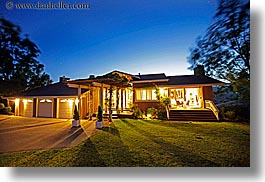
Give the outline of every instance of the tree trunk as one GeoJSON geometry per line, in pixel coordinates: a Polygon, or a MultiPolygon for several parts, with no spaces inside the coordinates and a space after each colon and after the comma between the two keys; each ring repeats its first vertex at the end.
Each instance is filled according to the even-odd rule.
{"type": "Polygon", "coordinates": [[[167,119],[168,121],[169,119],[169,108],[170,107],[166,106],[167,119]]]}

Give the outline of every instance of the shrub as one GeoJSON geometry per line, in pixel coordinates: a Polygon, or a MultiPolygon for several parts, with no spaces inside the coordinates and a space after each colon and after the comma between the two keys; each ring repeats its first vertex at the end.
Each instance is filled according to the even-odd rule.
{"type": "Polygon", "coordinates": [[[225,115],[225,117],[231,120],[235,120],[236,118],[236,113],[233,111],[226,111],[224,115],[225,115]]]}
{"type": "Polygon", "coordinates": [[[5,106],[3,103],[0,103],[0,110],[6,107],[5,106]]]}
{"type": "Polygon", "coordinates": [[[163,107],[159,107],[157,111],[157,115],[158,119],[162,120],[166,120],[167,118],[167,113],[165,107],[161,106],[163,107]]]}
{"type": "Polygon", "coordinates": [[[131,109],[133,113],[133,118],[136,119],[142,118],[143,114],[143,113],[137,105],[133,105],[133,107],[131,109]]]}
{"type": "Polygon", "coordinates": [[[77,106],[75,106],[73,119],[75,120],[79,120],[79,113],[77,109],[77,106]]]}
{"type": "Polygon", "coordinates": [[[249,122],[250,120],[250,106],[246,104],[239,104],[235,105],[230,105],[222,106],[219,108],[220,114],[220,119],[228,120],[237,121],[249,122]]]}
{"type": "Polygon", "coordinates": [[[102,121],[103,116],[103,112],[101,106],[98,106],[98,110],[97,117],[98,121],[102,121]]]}
{"type": "Polygon", "coordinates": [[[152,107],[147,109],[147,114],[150,114],[152,119],[156,118],[158,113],[158,110],[156,108],[152,107]]]}
{"type": "Polygon", "coordinates": [[[11,107],[2,107],[4,108],[0,108],[0,113],[3,114],[10,114],[12,109],[11,107]]]}

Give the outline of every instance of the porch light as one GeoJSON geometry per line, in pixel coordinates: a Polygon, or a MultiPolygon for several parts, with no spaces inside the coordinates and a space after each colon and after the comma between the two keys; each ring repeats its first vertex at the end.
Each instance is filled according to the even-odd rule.
{"type": "Polygon", "coordinates": [[[79,101],[77,97],[75,100],[75,105],[78,105],[79,101]]]}
{"type": "Polygon", "coordinates": [[[71,104],[74,102],[73,100],[69,99],[67,99],[67,102],[71,104]]]}
{"type": "Polygon", "coordinates": [[[15,100],[15,105],[19,105],[19,100],[21,99],[17,98],[15,100]]]}

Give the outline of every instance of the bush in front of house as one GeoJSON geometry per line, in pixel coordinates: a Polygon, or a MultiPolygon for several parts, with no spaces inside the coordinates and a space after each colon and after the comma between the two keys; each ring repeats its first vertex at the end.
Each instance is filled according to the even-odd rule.
{"type": "Polygon", "coordinates": [[[151,108],[147,108],[147,114],[150,114],[151,115],[151,119],[157,118],[158,112],[158,110],[156,108],[152,107],[151,108]]]}
{"type": "Polygon", "coordinates": [[[11,107],[4,107],[6,106],[2,103],[0,103],[0,114],[14,114],[10,112],[12,111],[11,107]]]}
{"type": "Polygon", "coordinates": [[[161,104],[157,110],[157,115],[158,119],[163,120],[167,120],[167,113],[165,107],[164,108],[161,104]]]}
{"type": "Polygon", "coordinates": [[[142,119],[143,117],[143,113],[140,108],[136,105],[133,105],[131,109],[133,113],[132,115],[134,119],[142,119]]]}
{"type": "Polygon", "coordinates": [[[233,105],[228,105],[222,106],[219,108],[220,114],[220,118],[221,120],[225,120],[241,122],[250,122],[250,106],[247,104],[237,104],[233,105]]]}
{"type": "Polygon", "coordinates": [[[0,103],[0,110],[6,107],[5,106],[3,103],[0,103]]]}

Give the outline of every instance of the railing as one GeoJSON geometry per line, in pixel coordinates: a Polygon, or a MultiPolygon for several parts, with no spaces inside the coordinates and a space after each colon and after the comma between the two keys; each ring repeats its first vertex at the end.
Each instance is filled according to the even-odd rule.
{"type": "Polygon", "coordinates": [[[219,111],[217,107],[215,105],[213,101],[209,100],[205,100],[205,104],[206,108],[207,108],[213,111],[213,112],[216,117],[218,121],[219,119],[219,111]]]}

